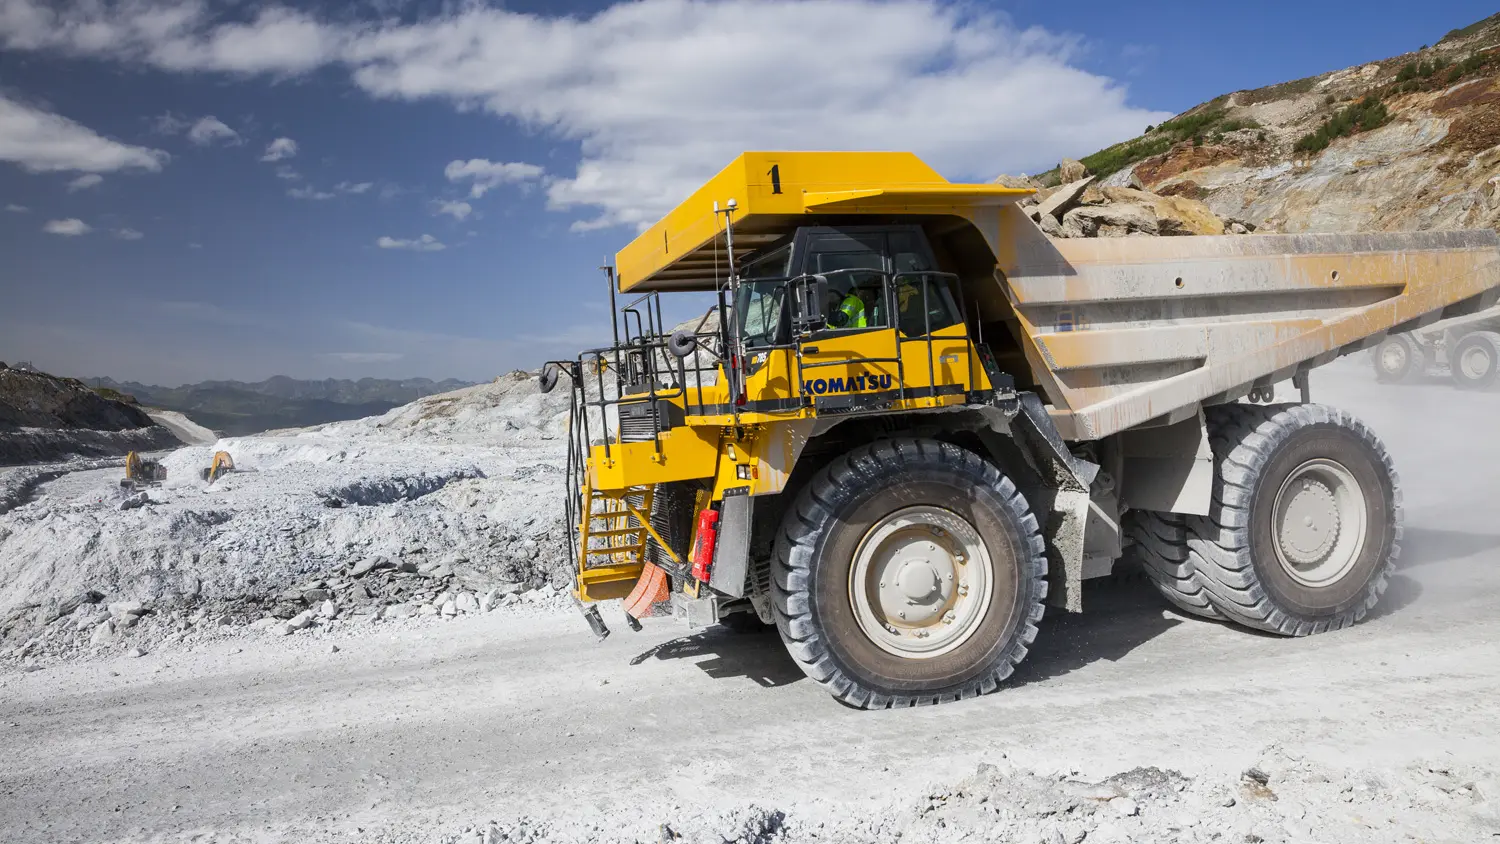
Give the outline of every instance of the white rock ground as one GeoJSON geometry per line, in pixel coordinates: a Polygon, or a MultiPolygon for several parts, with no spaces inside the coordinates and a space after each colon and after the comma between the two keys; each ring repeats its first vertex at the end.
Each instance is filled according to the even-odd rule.
{"type": "Polygon", "coordinates": [[[99,463],[109,468],[55,475],[83,463],[15,470],[0,478],[0,543],[0,631],[12,659],[45,660],[122,645],[151,644],[166,631],[198,635],[268,616],[291,619],[332,599],[336,616],[432,613],[556,597],[541,589],[563,561],[560,503],[567,391],[542,396],[534,379],[518,373],[489,384],[422,400],[379,417],[182,448],[163,456],[168,481],[130,500],[120,491],[118,461],[99,463]],[[219,449],[231,453],[239,470],[208,485],[199,475],[219,449]],[[143,617],[119,610],[121,602],[139,602],[143,617]]]}
{"type": "MultiPolygon", "coordinates": [[[[320,622],[283,639],[232,626],[142,637],[142,628],[192,617],[162,609],[121,632],[121,642],[29,662],[11,659],[0,672],[0,830],[7,841],[884,841],[1483,842],[1500,832],[1500,620],[1500,528],[1494,521],[1497,393],[1461,393],[1444,384],[1379,387],[1364,361],[1343,361],[1314,375],[1315,399],[1358,412],[1388,441],[1404,481],[1408,517],[1402,568],[1377,614],[1352,630],[1303,640],[1278,639],[1171,614],[1138,582],[1091,585],[1086,615],[1048,617],[1031,655],[1001,694],[932,709],[867,714],[842,708],[799,673],[774,635],[690,634],[662,618],[596,645],[576,615],[538,607],[525,617],[514,606],[468,616],[320,622]]],[[[436,526],[479,548],[484,533],[454,514],[476,508],[514,535],[557,494],[554,475],[527,497],[495,489],[547,450],[548,425],[532,417],[487,446],[462,431],[396,411],[384,427],[350,422],[333,451],[329,431],[256,438],[262,476],[233,476],[237,493],[212,500],[259,530],[238,530],[262,570],[314,577],[278,555],[303,546],[277,538],[282,520],[303,513],[319,542],[343,541],[363,530],[399,532],[401,546],[436,526]],[[478,464],[488,478],[458,482],[414,502],[328,511],[319,504],[278,504],[275,489],[254,486],[283,474],[287,499],[351,484],[354,476],[385,477],[407,457],[439,476],[478,464]],[[401,516],[323,527],[321,522],[392,509],[401,516]],[[451,436],[446,449],[421,442],[451,436]]],[[[42,485],[54,521],[91,515],[87,473],[42,485]]],[[[171,487],[146,514],[190,513],[205,492],[171,487]]],[[[199,569],[203,596],[234,588],[228,547],[221,563],[199,569]]],[[[10,535],[4,542],[6,596],[19,595],[10,535]]],[[[44,500],[33,500],[4,517],[6,531],[44,500]]],[[[27,544],[60,571],[65,557],[27,544]]],[[[344,558],[381,553],[375,542],[344,558]]]]}

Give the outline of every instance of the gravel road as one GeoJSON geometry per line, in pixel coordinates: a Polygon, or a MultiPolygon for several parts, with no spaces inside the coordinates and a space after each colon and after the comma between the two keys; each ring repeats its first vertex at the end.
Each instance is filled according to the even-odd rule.
{"type": "Polygon", "coordinates": [[[970,702],[920,710],[867,713],[842,708],[798,672],[774,634],[691,633],[661,618],[596,644],[576,615],[514,619],[499,614],[289,639],[258,637],[0,676],[0,835],[5,841],[215,841],[840,840],[1171,841],[1478,841],[1500,834],[1500,613],[1500,480],[1493,429],[1500,393],[1461,393],[1443,384],[1377,387],[1362,362],[1348,361],[1314,377],[1315,398],[1358,412],[1388,441],[1404,480],[1408,518],[1402,566],[1377,614],[1352,630],[1297,641],[1264,636],[1167,612],[1142,583],[1125,580],[1090,585],[1086,615],[1048,617],[1032,653],[1003,692],[970,702]],[[1126,796],[1041,811],[1032,796],[1041,782],[1058,794],[1152,765],[1174,773],[1126,796]]]}

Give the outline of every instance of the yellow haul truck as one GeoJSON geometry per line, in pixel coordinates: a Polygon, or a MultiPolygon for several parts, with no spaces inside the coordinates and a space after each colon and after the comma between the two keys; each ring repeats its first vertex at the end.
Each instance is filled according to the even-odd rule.
{"type": "Polygon", "coordinates": [[[1310,369],[1438,319],[1479,312],[1500,295],[1500,247],[1494,231],[1049,240],[1016,204],[1029,190],[950,183],[911,154],[889,153],[746,152],[619,253],[608,273],[614,293],[640,295],[619,309],[614,344],[543,368],[543,389],[569,379],[574,394],[567,511],[575,527],[575,593],[597,635],[609,635],[595,601],[622,598],[630,627],[664,601],[692,625],[774,623],[801,669],[845,703],[875,709],[965,698],[995,690],[1027,653],[1046,605],[1082,611],[1081,581],[1107,575],[1128,547],[1166,599],[1185,612],[1293,637],[1342,628],[1357,622],[1379,601],[1398,552],[1402,500],[1388,452],[1368,428],[1344,411],[1309,403],[1310,369]],[[718,297],[703,319],[673,332],[663,324],[660,295],[691,291],[718,297]],[[1289,379],[1301,389],[1301,403],[1270,404],[1273,384],[1289,379]]]}

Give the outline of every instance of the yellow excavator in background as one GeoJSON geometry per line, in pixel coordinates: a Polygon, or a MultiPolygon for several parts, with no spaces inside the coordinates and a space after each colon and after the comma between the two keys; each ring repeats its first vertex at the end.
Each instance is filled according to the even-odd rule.
{"type": "Polygon", "coordinates": [[[214,456],[211,466],[200,471],[201,478],[211,484],[219,478],[226,474],[237,471],[233,460],[229,453],[224,451],[217,451],[214,456]]]}
{"type": "Polygon", "coordinates": [[[126,458],[125,468],[126,472],[125,477],[120,482],[120,486],[125,489],[133,489],[139,487],[159,485],[166,477],[166,469],[159,461],[146,459],[137,452],[130,452],[126,458]]]}

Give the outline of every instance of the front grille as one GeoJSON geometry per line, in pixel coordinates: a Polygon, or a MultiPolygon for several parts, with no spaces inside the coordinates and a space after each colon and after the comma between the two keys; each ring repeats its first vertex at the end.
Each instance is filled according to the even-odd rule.
{"type": "Polygon", "coordinates": [[[655,438],[656,430],[651,415],[648,413],[637,416],[627,416],[622,406],[619,422],[620,440],[624,442],[648,442],[655,438]]]}
{"type": "Polygon", "coordinates": [[[682,410],[675,405],[660,400],[656,404],[656,415],[660,420],[659,424],[654,423],[651,401],[621,403],[618,407],[618,423],[621,442],[648,442],[654,439],[658,432],[668,430],[677,425],[682,424],[682,410]]]}
{"type": "MultiPolygon", "coordinates": [[[[685,482],[671,482],[656,485],[650,517],[654,529],[669,544],[680,560],[687,560],[691,534],[695,494],[693,488],[685,482]]],[[[686,575],[686,567],[673,564],[670,558],[652,538],[647,540],[648,560],[670,571],[686,575]]]]}

